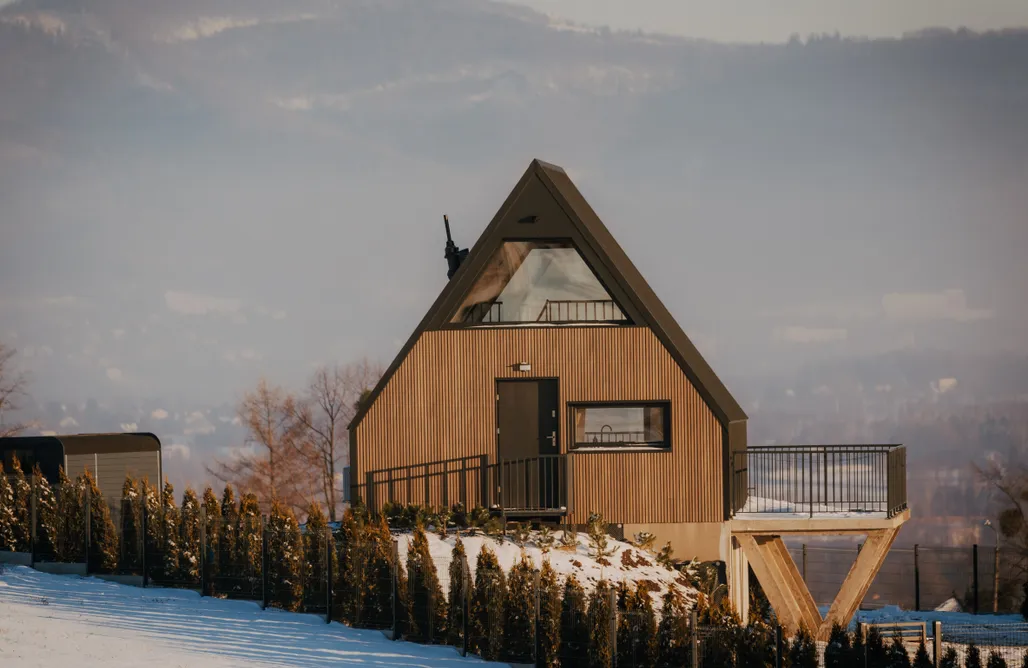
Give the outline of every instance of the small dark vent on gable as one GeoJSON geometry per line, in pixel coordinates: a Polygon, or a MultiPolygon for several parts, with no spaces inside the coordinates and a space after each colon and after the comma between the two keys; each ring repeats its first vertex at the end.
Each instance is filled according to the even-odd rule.
{"type": "Polygon", "coordinates": [[[532,214],[523,217],[518,220],[518,223],[523,224],[532,224],[538,221],[538,216],[532,214]]]}

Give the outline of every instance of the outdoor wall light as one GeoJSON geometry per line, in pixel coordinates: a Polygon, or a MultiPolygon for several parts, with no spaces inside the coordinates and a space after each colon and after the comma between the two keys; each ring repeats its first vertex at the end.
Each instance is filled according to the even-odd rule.
{"type": "Polygon", "coordinates": [[[526,362],[518,362],[513,365],[514,371],[525,372],[531,371],[531,367],[530,363],[526,362]]]}

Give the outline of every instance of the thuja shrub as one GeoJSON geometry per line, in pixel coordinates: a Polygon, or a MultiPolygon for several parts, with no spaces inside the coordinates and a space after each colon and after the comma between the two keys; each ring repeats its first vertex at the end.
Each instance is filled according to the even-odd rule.
{"type": "Polygon", "coordinates": [[[504,642],[503,656],[506,661],[515,662],[530,662],[534,655],[535,608],[535,571],[532,563],[523,552],[520,560],[512,566],[507,579],[507,597],[505,607],[504,642]]]}
{"type": "Polygon", "coordinates": [[[560,656],[559,664],[564,668],[569,668],[587,665],[587,657],[590,635],[590,628],[587,610],[587,600],[583,587],[572,573],[565,580],[562,600],[560,646],[559,652],[560,656]]]}
{"type": "Polygon", "coordinates": [[[913,668],[933,668],[934,664],[928,653],[924,639],[922,638],[917,649],[913,663],[913,668]]]}
{"type": "Polygon", "coordinates": [[[462,540],[458,535],[451,553],[451,559],[448,573],[449,579],[449,588],[447,604],[447,643],[457,647],[462,647],[465,639],[465,628],[467,624],[467,613],[469,606],[471,579],[470,571],[465,548],[462,540]]]}
{"type": "Polygon", "coordinates": [[[413,539],[409,544],[407,556],[407,570],[409,597],[409,635],[425,642],[432,642],[446,638],[446,600],[443,595],[434,561],[430,553],[428,541],[424,525],[418,523],[414,530],[413,539]]]}
{"type": "Polygon", "coordinates": [[[539,643],[539,655],[537,664],[546,668],[554,668],[559,665],[559,654],[561,638],[562,590],[558,581],[557,574],[547,559],[543,564],[540,574],[539,584],[540,590],[540,603],[538,629],[539,643]]]}
{"type": "Polygon", "coordinates": [[[142,504],[139,486],[132,476],[126,476],[122,489],[121,506],[121,542],[120,567],[122,571],[132,571],[142,567],[142,504]]]}
{"type": "Polygon", "coordinates": [[[179,578],[191,582],[199,582],[200,576],[201,554],[200,538],[201,528],[200,503],[193,488],[187,488],[183,495],[179,526],[179,542],[180,546],[179,559],[179,578]]]}
{"type": "Polygon", "coordinates": [[[905,646],[901,635],[897,632],[893,637],[890,645],[888,649],[888,664],[889,668],[911,668],[910,658],[905,646]]]}
{"type": "Polygon", "coordinates": [[[502,651],[505,616],[505,603],[507,599],[506,577],[498,562],[495,554],[484,543],[477,558],[474,589],[472,594],[471,625],[471,649],[487,660],[495,660],[499,658],[502,651]]]}
{"type": "Polygon", "coordinates": [[[89,510],[90,534],[87,570],[104,573],[114,572],[118,565],[118,536],[110,514],[110,510],[99,489],[91,472],[87,469],[81,478],[80,485],[89,491],[89,510]]]}
{"type": "Polygon", "coordinates": [[[37,517],[36,550],[37,554],[47,559],[55,557],[59,522],[57,500],[48,480],[43,476],[37,463],[33,469],[33,476],[37,499],[37,517]]]}
{"type": "Polygon", "coordinates": [[[4,470],[2,462],[0,462],[0,551],[17,551],[17,543],[15,539],[15,528],[14,493],[9,479],[4,470]]]}
{"type": "Polygon", "coordinates": [[[657,624],[651,597],[646,587],[637,584],[633,589],[626,589],[623,596],[619,596],[619,609],[617,647],[618,665],[646,668],[656,664],[657,656],[657,624]]]}
{"type": "Polygon", "coordinates": [[[304,594],[305,600],[316,592],[321,593],[327,593],[326,587],[330,564],[332,573],[337,570],[334,545],[328,532],[327,519],[320,504],[316,502],[311,502],[307,510],[307,520],[303,536],[304,554],[303,564],[305,589],[304,594]]]}
{"type": "Polygon", "coordinates": [[[661,616],[657,632],[657,667],[662,668],[673,668],[681,666],[690,665],[691,654],[690,635],[691,631],[687,614],[685,601],[681,594],[672,587],[662,596],[661,616]]]}
{"type": "Polygon", "coordinates": [[[851,664],[851,644],[849,635],[839,623],[835,622],[832,627],[830,635],[824,651],[824,656],[825,668],[849,668],[851,664]]]}
{"type": "Polygon", "coordinates": [[[87,517],[83,490],[69,479],[61,466],[59,473],[57,512],[57,530],[58,542],[56,552],[58,561],[69,563],[80,563],[85,561],[85,534],[84,523],[87,517]]]}
{"type": "Polygon", "coordinates": [[[600,580],[595,586],[589,597],[588,619],[589,631],[588,653],[590,664],[594,666],[610,666],[613,660],[615,639],[613,625],[615,611],[611,594],[613,590],[606,580],[600,580]]]}
{"type": "Polygon", "coordinates": [[[267,528],[268,572],[268,581],[271,591],[269,602],[273,605],[289,611],[299,611],[303,596],[302,574],[303,570],[303,547],[301,533],[293,511],[274,498],[271,505],[267,528]]]}
{"type": "Polygon", "coordinates": [[[17,456],[12,456],[10,476],[10,485],[13,496],[12,500],[13,522],[12,528],[15,550],[21,552],[30,552],[31,546],[30,508],[31,500],[31,489],[17,456]]]}
{"type": "Polygon", "coordinates": [[[237,546],[238,540],[238,509],[233,488],[226,484],[222,495],[216,540],[217,562],[217,571],[215,575],[216,590],[223,593],[227,593],[238,589],[240,585],[237,579],[240,574],[241,567],[237,558],[238,552],[237,546]]]}

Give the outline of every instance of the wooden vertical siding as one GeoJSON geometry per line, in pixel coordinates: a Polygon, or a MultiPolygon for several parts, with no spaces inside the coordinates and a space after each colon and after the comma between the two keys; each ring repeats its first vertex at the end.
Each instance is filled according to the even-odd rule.
{"type": "MultiPolygon", "coordinates": [[[[670,401],[672,450],[665,452],[601,453],[582,452],[571,455],[570,505],[574,522],[583,522],[589,512],[601,512],[608,521],[620,523],[715,522],[724,520],[722,425],[652,331],[644,327],[530,327],[461,329],[424,332],[356,428],[357,458],[352,480],[363,484],[367,471],[486,455],[494,462],[496,451],[496,378],[559,378],[561,452],[568,452],[569,427],[567,404],[582,401],[670,401]],[[513,372],[512,363],[530,362],[531,372],[513,372]]],[[[406,484],[398,485],[394,499],[421,502],[439,498],[443,478],[451,490],[460,484],[461,474],[449,473],[431,478],[427,498],[424,481],[415,482],[407,499],[406,484]]],[[[468,486],[480,484],[476,471],[463,474],[468,486]]]]}

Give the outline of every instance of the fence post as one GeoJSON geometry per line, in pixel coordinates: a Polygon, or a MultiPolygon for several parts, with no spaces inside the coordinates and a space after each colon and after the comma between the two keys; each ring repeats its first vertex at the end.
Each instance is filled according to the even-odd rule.
{"type": "Polygon", "coordinates": [[[261,570],[262,592],[262,610],[266,609],[268,605],[268,556],[267,533],[267,526],[265,522],[265,517],[262,513],[260,517],[260,524],[262,541],[261,546],[261,570]]]}
{"type": "Polygon", "coordinates": [[[935,668],[940,668],[942,650],[942,627],[940,621],[937,620],[933,622],[933,661],[935,668]]]}
{"type": "Polygon", "coordinates": [[[784,651],[783,642],[783,633],[781,625],[776,625],[775,630],[775,668],[783,668],[783,659],[782,661],[784,651]]]}
{"type": "Polygon", "coordinates": [[[920,611],[921,604],[920,603],[920,584],[919,561],[919,544],[914,544],[914,585],[915,607],[915,611],[920,611]]]}
{"type": "Polygon", "coordinates": [[[994,566],[993,589],[993,613],[998,614],[1000,568],[1000,549],[998,541],[994,548],[994,566]]]}
{"type": "Polygon", "coordinates": [[[470,603],[471,597],[469,577],[469,568],[462,568],[463,593],[462,612],[462,641],[461,656],[466,657],[469,650],[468,625],[468,618],[470,610],[470,603]]]}
{"type": "Polygon", "coordinates": [[[84,504],[85,531],[84,550],[84,557],[86,568],[86,573],[88,576],[90,569],[90,562],[89,557],[91,545],[91,489],[87,487],[83,490],[84,504]]]}
{"type": "Polygon", "coordinates": [[[698,630],[698,615],[695,609],[693,609],[690,614],[691,638],[690,636],[691,650],[691,664],[692,668],[699,668],[699,653],[698,630]]]}
{"type": "Polygon", "coordinates": [[[35,564],[35,555],[37,532],[37,494],[36,477],[34,473],[31,477],[30,510],[30,564],[33,568],[35,564]]]}
{"type": "Polygon", "coordinates": [[[200,595],[202,597],[207,595],[207,544],[206,527],[207,523],[206,512],[206,507],[201,506],[200,511],[200,595]]]}
{"type": "Polygon", "coordinates": [[[326,548],[325,552],[326,564],[325,568],[326,572],[326,623],[330,624],[332,620],[333,614],[332,606],[333,602],[333,590],[332,592],[333,578],[332,566],[334,559],[334,540],[331,527],[326,525],[325,530],[326,548]]]}
{"type": "Polygon", "coordinates": [[[617,644],[617,618],[618,614],[617,595],[617,590],[612,588],[610,592],[610,610],[611,608],[610,623],[611,651],[611,666],[614,667],[617,663],[617,655],[618,651],[617,644]]]}
{"type": "Polygon", "coordinates": [[[399,565],[398,548],[398,543],[395,537],[392,541],[392,574],[391,603],[392,621],[393,627],[392,638],[394,641],[399,640],[399,620],[398,609],[399,605],[398,597],[399,593],[398,588],[398,569],[399,565]]]}
{"type": "Polygon", "coordinates": [[[541,601],[540,600],[540,571],[535,569],[533,578],[535,595],[534,598],[534,618],[533,631],[534,635],[533,644],[533,657],[535,666],[539,666],[540,656],[539,633],[539,622],[541,601]]]}
{"type": "Polygon", "coordinates": [[[144,493],[141,502],[141,535],[142,539],[141,560],[141,566],[143,582],[143,587],[146,588],[149,582],[147,565],[146,560],[146,549],[147,521],[148,517],[145,491],[144,487],[144,493]]]}
{"type": "Polygon", "coordinates": [[[975,615],[979,614],[979,554],[978,545],[977,543],[972,546],[973,588],[973,611],[975,615]]]}

